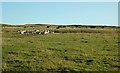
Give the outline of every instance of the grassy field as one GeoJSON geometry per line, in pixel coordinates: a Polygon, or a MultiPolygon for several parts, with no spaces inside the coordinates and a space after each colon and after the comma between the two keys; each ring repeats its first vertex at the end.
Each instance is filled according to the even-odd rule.
{"type": "Polygon", "coordinates": [[[66,28],[57,29],[53,28],[47,28],[43,26],[39,27],[30,27],[26,28],[22,27],[3,27],[2,30],[2,59],[2,71],[117,71],[119,68],[120,70],[118,55],[119,57],[118,48],[119,48],[118,45],[120,42],[119,40],[118,42],[118,30],[115,28],[66,28]],[[23,30],[25,29],[52,29],[57,32],[53,34],[41,35],[22,35],[16,32],[19,30],[23,30]]]}

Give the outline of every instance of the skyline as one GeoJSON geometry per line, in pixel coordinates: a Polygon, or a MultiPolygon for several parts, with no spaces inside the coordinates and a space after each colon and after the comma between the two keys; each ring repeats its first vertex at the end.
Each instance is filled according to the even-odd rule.
{"type": "Polygon", "coordinates": [[[87,24],[103,25],[118,26],[118,3],[116,2],[3,2],[2,5],[2,23],[15,24],[64,24],[87,24]]]}

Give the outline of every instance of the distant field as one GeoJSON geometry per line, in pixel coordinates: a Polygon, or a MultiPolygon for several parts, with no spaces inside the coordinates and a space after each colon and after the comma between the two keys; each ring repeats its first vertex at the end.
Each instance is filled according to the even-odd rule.
{"type": "Polygon", "coordinates": [[[3,58],[2,67],[2,71],[117,71],[120,67],[118,64],[119,63],[118,54],[119,56],[118,49],[118,45],[120,42],[119,40],[118,42],[118,29],[116,28],[72,28],[68,27],[56,29],[55,27],[53,28],[47,28],[44,26],[40,26],[42,27],[26,27],[28,28],[20,27],[3,27],[2,30],[2,50],[3,58]],[[29,29],[40,29],[38,30],[49,29],[53,30],[56,32],[54,34],[38,35],[22,35],[17,32],[19,30],[27,30],[29,29]]]}

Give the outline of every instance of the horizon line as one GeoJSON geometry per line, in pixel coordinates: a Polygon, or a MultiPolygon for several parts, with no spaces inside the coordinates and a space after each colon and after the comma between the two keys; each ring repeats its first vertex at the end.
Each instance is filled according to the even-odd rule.
{"type": "Polygon", "coordinates": [[[77,23],[66,24],[62,24],[52,23],[29,23],[17,24],[5,23],[0,23],[1,24],[16,25],[21,25],[34,24],[42,24],[55,25],[82,25],[95,26],[120,26],[116,24],[85,24],[79,23],[81,24],[77,23]]]}

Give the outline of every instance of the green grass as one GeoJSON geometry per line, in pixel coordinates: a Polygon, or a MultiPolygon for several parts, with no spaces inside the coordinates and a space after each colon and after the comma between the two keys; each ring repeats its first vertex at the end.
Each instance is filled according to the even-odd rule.
{"type": "MultiPolygon", "coordinates": [[[[117,71],[120,66],[117,64],[119,63],[118,56],[118,43],[119,45],[118,36],[118,32],[117,34],[116,29],[110,28],[112,29],[103,29],[103,30],[108,32],[103,32],[101,28],[101,30],[99,29],[97,33],[95,29],[84,29],[84,31],[92,30],[91,31],[91,32],[67,33],[68,31],[78,31],[82,30],[80,28],[77,30],[76,28],[75,30],[71,28],[67,29],[58,29],[59,32],[64,30],[66,33],[59,33],[43,35],[22,35],[16,32],[16,31],[22,29],[26,29],[24,28],[3,28],[2,39],[2,52],[3,56],[2,71],[117,71]]],[[[40,29],[40,28],[36,27],[36,28],[34,26],[34,29],[40,29]]],[[[26,28],[29,29],[33,29],[31,28],[26,28]]],[[[46,28],[42,28],[41,29],[45,29],[46,28]]]]}

